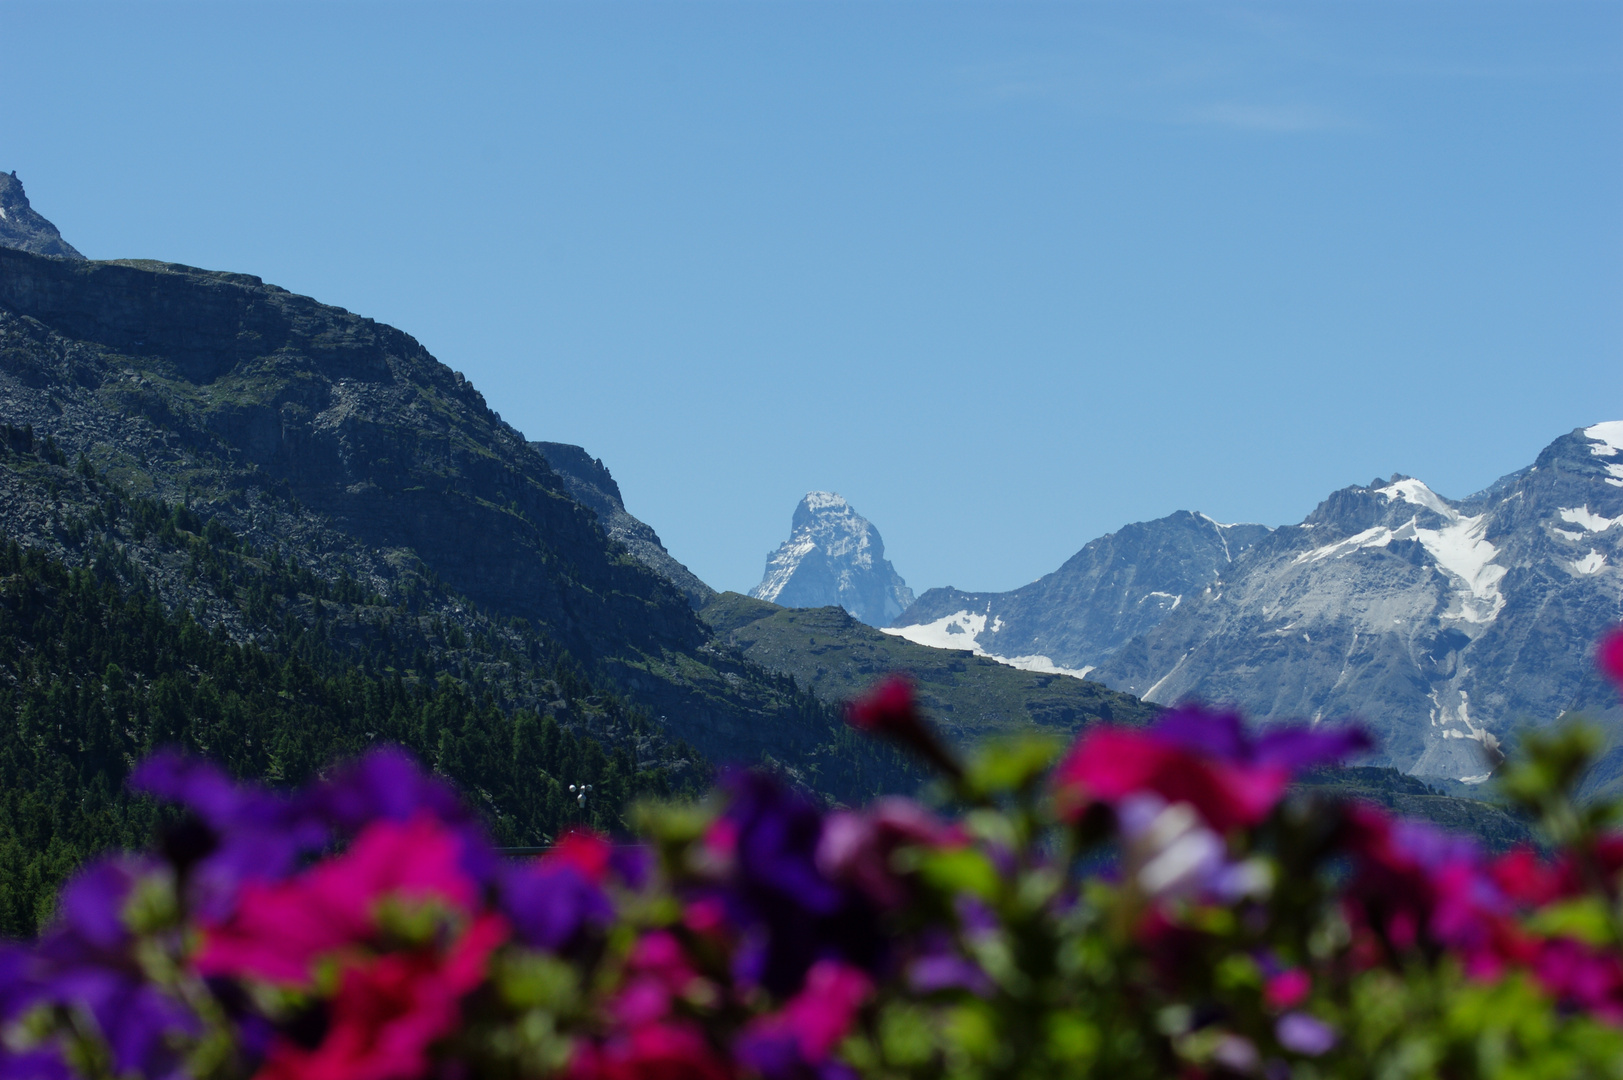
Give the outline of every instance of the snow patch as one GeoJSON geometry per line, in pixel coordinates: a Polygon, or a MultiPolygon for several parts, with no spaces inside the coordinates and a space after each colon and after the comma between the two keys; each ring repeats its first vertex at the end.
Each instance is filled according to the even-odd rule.
{"type": "Polygon", "coordinates": [[[1329,558],[1342,558],[1364,548],[1373,547],[1385,547],[1395,539],[1407,539],[1416,536],[1412,521],[1396,531],[1383,526],[1377,526],[1340,541],[1304,553],[1293,560],[1293,565],[1316,562],[1329,558]]]}
{"type": "Polygon", "coordinates": [[[1493,622],[1506,603],[1498,585],[1508,570],[1492,563],[1499,550],[1484,538],[1488,525],[1488,515],[1463,516],[1420,481],[1411,479],[1396,482],[1378,491],[1389,500],[1395,498],[1431,509],[1446,521],[1442,529],[1420,529],[1415,518],[1392,534],[1395,539],[1405,529],[1413,529],[1414,535],[1442,569],[1464,586],[1458,618],[1475,623],[1493,622]]]}
{"type": "MultiPolygon", "coordinates": [[[[1062,675],[1082,679],[1096,667],[1092,664],[1076,670],[1056,664],[1047,655],[1032,655],[1007,657],[988,652],[977,639],[987,628],[987,615],[974,613],[965,609],[931,622],[902,627],[884,627],[881,631],[928,647],[969,652],[1017,669],[1040,673],[1062,675]]],[[[994,620],[993,633],[1002,626],[1000,620],[994,620]]]]}
{"type": "Polygon", "coordinates": [[[1569,542],[1575,542],[1582,539],[1586,533],[1579,531],[1571,531],[1552,527],[1551,532],[1556,535],[1561,537],[1569,542]]]}
{"type": "Polygon", "coordinates": [[[1390,501],[1395,498],[1432,510],[1444,518],[1454,519],[1459,516],[1445,501],[1420,480],[1412,478],[1398,481],[1376,490],[1390,501]]]}
{"type": "Polygon", "coordinates": [[[1169,599],[1171,600],[1171,605],[1165,609],[1169,612],[1177,609],[1181,602],[1182,594],[1173,594],[1162,591],[1152,591],[1139,599],[1138,603],[1142,603],[1152,597],[1161,598],[1162,602],[1169,599]]]}
{"type": "Polygon", "coordinates": [[[6,212],[4,207],[0,207],[0,221],[9,220],[6,212]]]}
{"type": "Polygon", "coordinates": [[[1607,457],[1615,456],[1623,447],[1623,420],[1599,423],[1583,430],[1583,434],[1595,444],[1590,447],[1591,453],[1596,456],[1607,457]]]}
{"type": "Polygon", "coordinates": [[[1596,573],[1606,565],[1606,556],[1592,548],[1584,558],[1566,564],[1576,575],[1588,575],[1596,573]]]}
{"type": "Polygon", "coordinates": [[[1588,532],[1604,532],[1623,519],[1623,518],[1607,518],[1591,512],[1586,505],[1577,509],[1559,509],[1559,515],[1564,521],[1582,526],[1588,532]]]}

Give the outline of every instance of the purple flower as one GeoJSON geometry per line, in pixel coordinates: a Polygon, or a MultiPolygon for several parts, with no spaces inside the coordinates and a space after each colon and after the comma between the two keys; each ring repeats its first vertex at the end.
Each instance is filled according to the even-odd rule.
{"type": "Polygon", "coordinates": [[[354,833],[375,820],[406,822],[425,811],[449,827],[463,840],[462,870],[482,885],[492,884],[502,873],[502,860],[490,844],[479,821],[447,782],[425,771],[410,755],[396,746],[377,748],[335,770],[332,776],[309,792],[304,801],[309,810],[341,832],[354,833]]]}
{"type": "Polygon", "coordinates": [[[506,868],[498,883],[498,903],[512,924],[516,938],[528,945],[553,951],[563,950],[588,926],[604,926],[613,920],[614,910],[606,895],[575,868],[567,865],[552,866],[536,861],[523,865],[506,868]]]}
{"type": "Polygon", "coordinates": [[[56,1047],[41,1047],[12,1054],[0,1045],[0,1080],[72,1080],[75,1074],[71,1071],[56,1047]]]}
{"type": "Polygon", "coordinates": [[[916,994],[929,994],[949,990],[964,990],[981,997],[989,997],[995,988],[991,980],[977,963],[957,953],[943,950],[924,954],[914,959],[907,965],[906,976],[909,988],[916,994]]]}
{"type": "MultiPolygon", "coordinates": [[[[66,886],[61,897],[59,919],[45,934],[20,972],[28,988],[21,993],[32,1003],[52,1003],[88,1011],[105,1040],[117,1073],[133,1072],[149,1077],[182,1076],[182,1060],[170,1046],[170,1033],[198,1034],[202,1028],[196,1017],[180,1003],[148,983],[132,954],[135,942],[123,919],[124,908],[135,882],[156,868],[152,863],[127,857],[112,857],[89,865],[66,886]]],[[[50,1063],[41,1057],[35,1063],[47,1068],[50,1063]]]]}
{"type": "Polygon", "coordinates": [[[1291,1012],[1281,1017],[1276,1025],[1275,1033],[1281,1046],[1294,1052],[1309,1056],[1321,1056],[1335,1045],[1337,1037],[1333,1029],[1323,1022],[1305,1013],[1291,1012]]]}
{"type": "Polygon", "coordinates": [[[1212,709],[1197,705],[1188,705],[1172,710],[1159,719],[1151,729],[1152,735],[1196,754],[1234,764],[1254,767],[1279,766],[1291,772],[1338,761],[1371,748],[1373,741],[1367,732],[1356,726],[1319,729],[1302,725],[1275,725],[1254,736],[1238,712],[1212,709]]]}
{"type": "Polygon", "coordinates": [[[131,775],[131,787],[185,805],[203,825],[207,835],[183,838],[181,846],[189,850],[170,853],[183,866],[188,879],[188,900],[207,917],[226,918],[243,881],[276,880],[293,871],[303,856],[327,844],[328,828],[298,800],[272,792],[256,784],[234,782],[215,765],[166,750],[150,757],[131,775]]]}
{"type": "Polygon", "coordinates": [[[823,814],[811,803],[766,773],[739,771],[723,777],[720,784],[732,799],[724,816],[735,834],[734,871],[723,892],[734,922],[745,929],[751,945],[740,951],[740,978],[759,982],[775,994],[786,995],[798,989],[808,968],[819,959],[838,958],[871,971],[885,950],[872,905],[856,888],[829,880],[817,867],[816,854],[823,827],[823,814]]]}

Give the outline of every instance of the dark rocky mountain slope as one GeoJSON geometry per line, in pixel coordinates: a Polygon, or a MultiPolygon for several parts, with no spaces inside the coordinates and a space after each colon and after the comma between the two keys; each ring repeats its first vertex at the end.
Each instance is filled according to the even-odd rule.
{"type": "Polygon", "coordinates": [[[626,511],[618,485],[601,459],[594,458],[578,445],[549,442],[532,442],[563,482],[568,491],[576,500],[596,513],[600,525],[611,539],[623,545],[630,554],[676,586],[697,610],[715,596],[715,592],[669,553],[653,529],[626,511]]]}

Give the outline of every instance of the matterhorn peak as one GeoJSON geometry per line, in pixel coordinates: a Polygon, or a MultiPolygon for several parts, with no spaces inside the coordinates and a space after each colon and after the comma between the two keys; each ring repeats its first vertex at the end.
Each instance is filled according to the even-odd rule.
{"type": "Polygon", "coordinates": [[[769,557],[762,582],[749,595],[789,607],[841,606],[856,619],[874,626],[886,626],[914,602],[912,592],[887,559],[878,530],[837,493],[812,490],[799,502],[792,520],[790,537],[769,557]]]}

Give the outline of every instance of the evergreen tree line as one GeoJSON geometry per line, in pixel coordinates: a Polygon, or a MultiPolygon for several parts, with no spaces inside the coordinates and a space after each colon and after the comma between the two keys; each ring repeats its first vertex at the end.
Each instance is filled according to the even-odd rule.
{"type": "MultiPolygon", "coordinates": [[[[527,708],[504,713],[490,694],[476,694],[448,675],[410,687],[398,676],[370,675],[327,654],[319,665],[293,651],[280,655],[202,627],[188,611],[168,612],[154,596],[129,590],[10,542],[0,552],[0,757],[0,934],[31,935],[50,911],[53,894],[65,876],[84,859],[104,848],[145,844],[159,818],[160,808],[124,787],[132,766],[159,747],[176,746],[219,762],[234,775],[296,785],[324,766],[380,742],[398,742],[450,777],[482,808],[499,843],[538,845],[572,822],[616,832],[620,809],[635,795],[671,796],[674,784],[663,767],[640,768],[624,747],[609,748],[527,708]],[[583,812],[565,787],[570,783],[592,783],[594,796],[583,812]]],[[[566,662],[561,679],[579,684],[566,662]]]]}
{"type": "MultiPolygon", "coordinates": [[[[707,764],[555,643],[520,620],[495,619],[452,594],[421,564],[391,586],[392,604],[341,567],[303,565],[297,551],[256,545],[196,507],[131,494],[80,457],[71,467],[59,448],[25,428],[0,425],[0,459],[49,493],[56,541],[68,561],[6,541],[0,556],[0,935],[30,935],[49,915],[58,885],[85,859],[107,848],[145,845],[164,810],[124,786],[133,765],[160,746],[176,746],[218,762],[235,776],[294,786],[331,763],[380,742],[398,743],[456,782],[484,814],[499,843],[541,845],[570,823],[618,832],[620,811],[636,796],[695,796],[708,781],[707,764]],[[161,597],[149,571],[183,564],[182,600],[161,597]],[[572,783],[594,786],[584,810],[566,789],[572,783]]],[[[901,754],[850,733],[834,710],[783,676],[759,674],[783,737],[781,764],[811,788],[851,800],[915,786],[919,773],[901,754]]]]}

